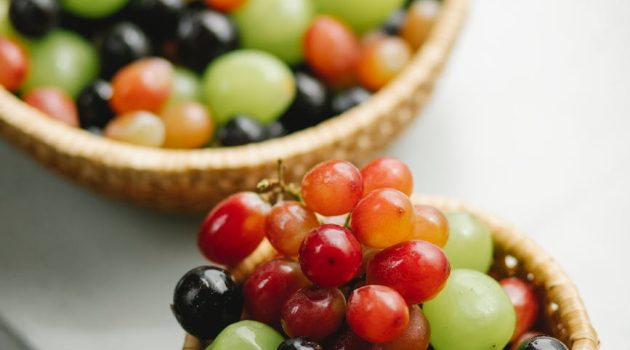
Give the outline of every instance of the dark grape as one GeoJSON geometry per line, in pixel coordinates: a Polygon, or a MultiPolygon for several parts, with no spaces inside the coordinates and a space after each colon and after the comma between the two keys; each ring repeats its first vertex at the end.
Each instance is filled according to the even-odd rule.
{"type": "Polygon", "coordinates": [[[371,93],[363,88],[359,87],[356,87],[340,92],[331,98],[330,104],[330,110],[329,112],[331,116],[335,116],[341,114],[346,111],[364,102],[370,98],[371,93]]]}
{"type": "Polygon", "coordinates": [[[274,122],[266,127],[265,129],[266,139],[270,139],[277,138],[281,137],[287,134],[287,130],[286,130],[284,125],[279,122],[274,122]]]}
{"type": "Polygon", "coordinates": [[[248,116],[238,115],[233,118],[218,131],[218,141],[224,146],[235,146],[262,141],[266,139],[266,130],[264,126],[248,116]]]}
{"type": "Polygon", "coordinates": [[[151,55],[152,51],[152,45],[145,33],[137,26],[129,22],[122,22],[113,26],[105,35],[99,48],[101,60],[101,75],[110,79],[119,69],[128,64],[141,58],[151,55]]]}
{"type": "Polygon", "coordinates": [[[405,18],[405,10],[398,10],[391,15],[385,23],[381,26],[381,30],[386,33],[392,35],[397,35],[401,28],[405,18]]]}
{"type": "Polygon", "coordinates": [[[185,2],[181,0],[132,0],[129,8],[130,16],[134,22],[138,24],[151,38],[155,45],[165,39],[174,37],[175,32],[181,15],[185,8],[185,2]]]}
{"type": "Polygon", "coordinates": [[[61,10],[57,0],[12,0],[9,9],[9,17],[14,28],[26,36],[37,37],[43,36],[59,22],[61,10]]]}
{"type": "Polygon", "coordinates": [[[284,342],[280,344],[277,350],[323,350],[323,347],[319,344],[307,338],[299,337],[285,340],[284,342]]]}
{"type": "Polygon", "coordinates": [[[172,308],[174,314],[180,324],[187,332],[201,339],[210,339],[214,337],[224,328],[230,324],[238,321],[241,315],[242,307],[242,300],[240,292],[231,275],[221,268],[209,266],[202,266],[193,269],[186,273],[180,280],[175,289],[172,308]]]}
{"type": "Polygon", "coordinates": [[[325,116],[324,112],[328,101],[327,90],[324,84],[319,80],[307,73],[298,71],[295,75],[296,83],[296,96],[293,102],[289,108],[280,119],[281,123],[290,131],[297,131],[317,124],[323,120],[325,116]]]}
{"type": "Polygon", "coordinates": [[[527,340],[521,344],[518,348],[518,350],[568,350],[570,349],[559,340],[555,338],[547,336],[538,336],[527,340]]]}
{"type": "Polygon", "coordinates": [[[102,80],[98,80],[82,90],[78,96],[76,101],[80,120],[80,124],[82,128],[86,128],[93,127],[102,128],[115,116],[109,104],[109,100],[112,95],[112,86],[106,81],[102,80]]]}

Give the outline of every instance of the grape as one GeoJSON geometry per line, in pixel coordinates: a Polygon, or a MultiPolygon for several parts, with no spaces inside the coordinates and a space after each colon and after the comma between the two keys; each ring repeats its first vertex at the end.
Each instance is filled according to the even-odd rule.
{"type": "Polygon", "coordinates": [[[492,262],[493,250],[493,244],[491,235],[489,229],[472,214],[463,212],[453,212],[446,215],[448,220],[449,232],[449,238],[447,243],[444,248],[446,254],[451,264],[452,268],[462,268],[473,269],[482,272],[487,272],[492,262]]]}
{"type": "Polygon", "coordinates": [[[380,344],[376,344],[369,350],[425,350],[428,348],[430,339],[430,329],[428,321],[420,308],[416,305],[409,306],[409,324],[406,330],[396,339],[390,342],[380,344]]]}
{"type": "Polygon", "coordinates": [[[528,340],[537,336],[545,335],[543,333],[536,331],[530,331],[523,334],[517,339],[512,341],[511,345],[510,350],[518,350],[520,344],[521,344],[528,340]]]}
{"type": "Polygon", "coordinates": [[[405,19],[400,30],[401,37],[411,45],[412,49],[416,50],[422,45],[427,38],[438,16],[440,8],[440,2],[436,0],[420,0],[412,3],[407,12],[405,19]]]}
{"type": "Polygon", "coordinates": [[[403,334],[407,328],[409,323],[409,311],[407,305],[402,297],[395,290],[385,286],[377,285],[367,285],[354,290],[351,294],[348,300],[347,323],[354,332],[362,338],[371,342],[378,343],[383,343],[391,341],[397,338],[403,334]]]}
{"type": "Polygon", "coordinates": [[[109,138],[120,141],[137,145],[152,147],[162,147],[165,137],[165,129],[162,120],[157,116],[150,112],[142,111],[136,111],[118,116],[108,123],[104,131],[104,135],[109,138]]]}
{"type": "Polygon", "coordinates": [[[213,135],[214,127],[211,117],[206,107],[198,102],[189,101],[168,106],[162,111],[161,116],[166,131],[164,147],[169,148],[198,148],[208,144],[213,135]]]}
{"type": "Polygon", "coordinates": [[[299,254],[300,265],[304,273],[310,280],[319,285],[325,287],[331,287],[343,285],[351,280],[355,276],[361,265],[362,261],[361,245],[350,231],[342,226],[331,224],[325,224],[310,232],[302,243],[299,254]]]}
{"type": "Polygon", "coordinates": [[[296,338],[287,339],[279,346],[277,350],[323,350],[323,347],[319,344],[311,340],[301,337],[296,338]]]}
{"type": "Polygon", "coordinates": [[[155,112],[159,112],[169,95],[171,91],[173,80],[173,68],[171,63],[165,59],[153,57],[140,60],[126,66],[117,73],[112,80],[113,94],[110,103],[114,110],[118,113],[123,113],[141,110],[155,112]]]}
{"type": "Polygon", "coordinates": [[[51,87],[41,87],[32,90],[24,96],[24,102],[31,106],[36,108],[52,118],[71,126],[77,127],[79,125],[78,114],[74,100],[63,91],[59,89],[51,87]]]}
{"type": "Polygon", "coordinates": [[[198,236],[198,245],[204,256],[210,260],[221,264],[230,265],[237,263],[254,251],[264,237],[264,231],[265,219],[271,208],[260,196],[252,192],[241,192],[230,196],[215,206],[205,219],[198,236]]]}
{"type": "Polygon", "coordinates": [[[23,34],[30,37],[41,37],[47,33],[58,24],[60,17],[60,8],[57,0],[12,0],[9,9],[9,15],[13,27],[23,34]]]}
{"type": "Polygon", "coordinates": [[[222,269],[210,266],[201,266],[187,272],[178,282],[174,293],[172,310],[180,325],[189,333],[201,339],[210,339],[217,335],[224,327],[239,320],[242,308],[242,301],[239,289],[230,274],[222,269]]]}
{"type": "Polygon", "coordinates": [[[342,326],[346,309],[346,302],[342,293],[336,288],[321,288],[313,286],[311,287],[306,287],[292,294],[285,304],[282,309],[282,326],[285,332],[291,337],[305,337],[316,340],[321,340],[332,334],[342,326]]]}
{"type": "Polygon", "coordinates": [[[341,215],[350,212],[361,198],[363,191],[363,182],[359,170],[352,164],[345,161],[335,160],[331,160],[318,164],[306,173],[302,181],[301,188],[301,193],[305,203],[311,209],[316,212],[326,216],[332,216],[341,215]]]}
{"type": "Polygon", "coordinates": [[[178,0],[131,0],[130,6],[128,6],[128,16],[132,21],[140,26],[151,38],[155,45],[165,40],[170,40],[174,38],[181,15],[185,9],[186,1],[178,0]]]}
{"type": "Polygon", "coordinates": [[[403,5],[404,0],[346,0],[342,1],[334,0],[315,0],[315,3],[320,12],[333,15],[341,19],[350,25],[356,32],[364,32],[379,25],[384,22],[392,13],[403,5]]]}
{"type": "Polygon", "coordinates": [[[4,86],[7,90],[14,91],[18,89],[23,83],[28,73],[29,65],[27,54],[21,46],[12,40],[0,37],[0,85],[4,86]]]}
{"type": "Polygon", "coordinates": [[[375,189],[382,188],[391,188],[399,190],[407,195],[411,195],[413,188],[413,176],[407,165],[398,159],[387,157],[382,157],[373,160],[361,169],[361,174],[363,178],[364,186],[364,195],[375,189]]]}
{"type": "Polygon", "coordinates": [[[290,64],[294,64],[302,61],[302,40],[314,14],[314,9],[311,0],[249,0],[234,13],[234,18],[238,28],[243,48],[263,50],[270,53],[290,64]]]}
{"type": "Polygon", "coordinates": [[[510,299],[515,308],[516,320],[516,325],[512,340],[516,340],[520,336],[531,328],[535,322],[538,315],[539,307],[539,302],[536,294],[532,287],[524,281],[520,279],[512,277],[513,278],[506,278],[499,281],[500,284],[510,299]]]}
{"type": "Polygon", "coordinates": [[[351,330],[347,330],[337,337],[331,346],[326,348],[329,350],[371,350],[372,344],[366,341],[357,335],[351,330]]]}
{"type": "Polygon", "coordinates": [[[265,323],[269,325],[275,326],[280,324],[282,306],[294,292],[310,284],[301,271],[298,264],[295,262],[277,259],[268,262],[258,267],[248,278],[244,284],[243,289],[246,310],[248,318],[265,323]]]}
{"type": "Polygon", "coordinates": [[[449,236],[449,232],[448,221],[445,215],[439,210],[433,207],[425,205],[420,205],[416,204],[414,207],[414,220],[413,231],[411,239],[427,241],[443,248],[447,243],[449,236]]]}
{"type": "Polygon", "coordinates": [[[357,79],[362,86],[372,91],[377,91],[383,87],[400,73],[405,68],[412,58],[412,49],[405,41],[397,37],[386,37],[364,47],[359,58],[357,65],[357,79]]]}
{"type": "Polygon", "coordinates": [[[287,132],[283,124],[279,122],[275,122],[273,123],[265,126],[265,138],[268,139],[278,138],[284,136],[287,132]]]}
{"type": "Polygon", "coordinates": [[[283,125],[292,131],[300,130],[315,125],[324,120],[328,99],[328,95],[326,87],[322,82],[309,74],[304,72],[298,72],[295,74],[296,84],[296,95],[294,100],[289,108],[280,119],[283,125]]]}
{"type": "Polygon", "coordinates": [[[265,127],[256,120],[246,115],[237,115],[232,118],[222,127],[218,130],[217,138],[221,145],[226,146],[235,146],[264,141],[267,137],[265,127]]]}
{"type": "Polygon", "coordinates": [[[210,345],[206,350],[276,350],[280,343],[284,340],[282,336],[272,328],[260,322],[248,320],[244,320],[230,325],[223,330],[210,345]]]}
{"type": "Polygon", "coordinates": [[[383,188],[374,190],[361,199],[352,212],[351,226],[353,232],[362,244],[374,248],[385,248],[408,239],[412,233],[413,225],[413,206],[409,198],[403,193],[397,190],[388,188],[383,188]]]}
{"type": "Polygon", "coordinates": [[[54,30],[30,47],[31,61],[31,69],[27,79],[23,86],[22,91],[28,91],[36,87],[51,86],[60,88],[74,98],[83,88],[96,79],[99,69],[99,60],[96,51],[90,43],[78,35],[71,32],[60,30],[54,30]]]}
{"type": "Polygon", "coordinates": [[[337,116],[358,105],[366,101],[371,97],[371,93],[364,89],[359,87],[355,87],[347,90],[338,92],[331,100],[330,114],[333,116],[337,116]]]}
{"type": "Polygon", "coordinates": [[[124,7],[129,0],[94,0],[90,1],[80,0],[60,0],[61,4],[65,10],[82,17],[93,18],[98,18],[105,17],[115,12],[124,7]]]}
{"type": "Polygon", "coordinates": [[[409,305],[422,303],[434,297],[444,287],[450,272],[450,265],[443,251],[438,247],[430,243],[422,241],[406,241],[385,249],[376,254],[369,262],[367,268],[367,283],[383,285],[393,288],[402,296],[409,305]]]}
{"type": "Polygon", "coordinates": [[[472,350],[502,349],[509,341],[514,331],[515,319],[514,307],[505,293],[498,283],[490,277],[480,272],[473,270],[461,269],[452,271],[451,275],[445,287],[437,297],[423,305],[423,310],[431,326],[431,342],[434,347],[441,350],[459,350],[463,349],[472,350]]]}
{"type": "Polygon", "coordinates": [[[273,208],[267,217],[265,229],[267,237],[273,247],[281,253],[288,257],[297,257],[299,252],[300,246],[308,233],[319,226],[319,222],[315,214],[310,210],[297,201],[286,201],[278,204],[273,208]]]}
{"type": "Polygon", "coordinates": [[[99,51],[101,60],[101,72],[104,77],[110,78],[121,68],[137,60],[145,57],[151,55],[152,49],[151,43],[149,39],[141,29],[133,23],[127,22],[119,22],[106,32],[99,47],[99,51]]]}
{"type": "Polygon", "coordinates": [[[190,101],[201,101],[201,82],[199,77],[194,72],[182,67],[176,66],[174,70],[174,78],[171,93],[166,103],[167,105],[179,102],[190,101]]]}
{"type": "Polygon", "coordinates": [[[398,35],[399,32],[403,24],[406,17],[406,11],[402,9],[393,12],[384,24],[382,24],[380,29],[383,33],[391,35],[398,35]]]}
{"type": "Polygon", "coordinates": [[[82,90],[78,96],[76,101],[80,120],[81,127],[86,128],[93,127],[102,128],[114,117],[114,113],[109,105],[109,101],[112,95],[112,88],[110,84],[103,80],[98,80],[93,83],[82,90]]]}
{"type": "Polygon", "coordinates": [[[557,339],[552,337],[546,336],[538,336],[525,341],[518,347],[518,350],[569,350],[569,348],[557,339]]]}
{"type": "Polygon", "coordinates": [[[212,8],[223,12],[230,12],[235,10],[248,0],[205,0],[205,3],[212,8]]]}
{"type": "Polygon", "coordinates": [[[236,114],[248,114],[264,124],[269,124],[276,120],[289,106],[295,96],[295,83],[292,73],[284,63],[273,56],[263,52],[252,50],[238,50],[224,55],[213,63],[204,74],[203,83],[205,99],[219,124],[224,124],[236,114]]]}
{"type": "Polygon", "coordinates": [[[349,86],[355,81],[355,71],[360,52],[360,48],[358,39],[354,34],[346,25],[335,18],[328,16],[320,16],[314,19],[306,33],[304,41],[304,56],[311,69],[321,78],[332,85],[339,86],[349,86]]]}

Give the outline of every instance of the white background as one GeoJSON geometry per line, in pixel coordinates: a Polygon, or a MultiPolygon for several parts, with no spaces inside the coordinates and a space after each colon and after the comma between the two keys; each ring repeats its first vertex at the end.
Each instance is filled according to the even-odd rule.
{"type": "MultiPolygon", "coordinates": [[[[630,62],[630,0],[581,0],[476,0],[467,25],[434,96],[422,117],[387,153],[409,162],[416,176],[416,191],[459,197],[506,218],[531,235],[563,265],[578,286],[603,341],[603,350],[630,350],[630,287],[627,252],[630,245],[630,62]]],[[[195,247],[195,236],[200,217],[173,217],[102,199],[46,172],[5,144],[0,142],[0,313],[35,349],[178,349],[184,336],[168,310],[174,284],[187,269],[204,263],[195,247]]]]}

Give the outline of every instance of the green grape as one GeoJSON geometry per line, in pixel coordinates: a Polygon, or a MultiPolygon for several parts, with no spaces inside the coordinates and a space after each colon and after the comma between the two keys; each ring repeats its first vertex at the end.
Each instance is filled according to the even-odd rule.
{"type": "Polygon", "coordinates": [[[201,101],[201,82],[199,77],[194,72],[182,67],[175,67],[173,84],[170,96],[166,104],[169,105],[177,102],[192,101],[201,101]]]}
{"type": "Polygon", "coordinates": [[[450,262],[452,268],[464,268],[476,270],[482,272],[487,272],[492,262],[493,250],[493,241],[489,229],[472,214],[464,212],[453,212],[446,215],[448,220],[449,232],[449,238],[444,250],[450,262]]]}
{"type": "Polygon", "coordinates": [[[90,18],[98,18],[105,17],[117,11],[127,4],[129,0],[93,0],[89,1],[85,0],[61,0],[61,5],[65,10],[78,16],[90,18]]]}
{"type": "Polygon", "coordinates": [[[13,29],[8,15],[8,10],[10,2],[9,0],[0,0],[0,35],[5,36],[9,36],[13,33],[13,29]]]}
{"type": "Polygon", "coordinates": [[[226,327],[205,350],[276,350],[279,344],[284,341],[283,337],[276,331],[272,328],[263,323],[249,320],[243,320],[226,327]]]}
{"type": "Polygon", "coordinates": [[[29,76],[23,87],[23,91],[28,91],[36,87],[49,86],[58,87],[74,97],[88,84],[98,77],[99,63],[98,55],[94,47],[87,41],[78,35],[71,32],[60,30],[54,30],[41,39],[30,45],[31,63],[29,76]]]}
{"type": "Polygon", "coordinates": [[[314,9],[311,0],[250,0],[235,12],[234,19],[238,27],[243,48],[258,49],[271,53],[290,64],[297,63],[302,60],[302,43],[304,35],[314,15],[314,9]]]}
{"type": "Polygon", "coordinates": [[[509,298],[498,283],[490,277],[475,270],[460,269],[452,271],[444,289],[433,300],[426,302],[423,306],[423,310],[429,322],[431,330],[431,343],[436,350],[476,350],[503,349],[510,339],[514,331],[516,319],[514,308],[509,298]]]}
{"type": "Polygon", "coordinates": [[[276,120],[290,105],[295,95],[295,82],[292,72],[284,63],[275,57],[265,52],[253,50],[238,50],[224,55],[213,62],[205,72],[203,79],[204,98],[219,124],[224,124],[237,114],[249,115],[264,124],[269,124],[276,120]]]}
{"type": "Polygon", "coordinates": [[[404,0],[314,0],[319,12],[329,14],[338,17],[353,28],[356,32],[361,33],[365,32],[385,22],[394,11],[402,7],[404,0]]]}

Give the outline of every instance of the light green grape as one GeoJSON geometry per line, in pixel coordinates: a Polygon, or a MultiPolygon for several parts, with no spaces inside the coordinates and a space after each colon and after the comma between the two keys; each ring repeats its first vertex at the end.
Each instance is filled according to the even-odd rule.
{"type": "Polygon", "coordinates": [[[426,302],[423,306],[423,311],[429,322],[431,330],[431,343],[436,350],[476,350],[503,349],[510,339],[514,331],[516,319],[514,308],[510,300],[499,284],[489,276],[474,270],[461,269],[452,271],[444,289],[433,300],[426,302]]]}
{"type": "Polygon", "coordinates": [[[31,62],[30,73],[23,87],[23,91],[28,91],[34,88],[44,86],[54,86],[60,88],[74,97],[90,82],[97,78],[99,71],[99,57],[93,45],[75,33],[61,30],[55,30],[30,45],[31,62]]]}
{"type": "Polygon", "coordinates": [[[194,72],[182,67],[175,67],[174,74],[174,79],[171,93],[167,101],[167,105],[178,102],[191,101],[201,101],[201,82],[199,77],[194,72]]]}
{"type": "Polygon", "coordinates": [[[349,25],[358,33],[363,33],[385,22],[393,12],[402,7],[404,0],[314,0],[319,12],[329,14],[339,18],[349,25]]]}
{"type": "Polygon", "coordinates": [[[248,0],[242,7],[238,9],[234,16],[239,32],[242,45],[245,48],[262,50],[275,55],[290,64],[297,63],[302,60],[302,44],[304,35],[314,15],[314,9],[311,0],[248,0]]]}
{"type": "Polygon", "coordinates": [[[233,324],[227,327],[220,333],[206,350],[276,350],[279,345],[284,339],[279,333],[272,328],[262,323],[255,321],[245,320],[233,324]]]}
{"type": "Polygon", "coordinates": [[[449,230],[449,238],[444,250],[450,262],[452,268],[464,268],[476,270],[482,272],[487,272],[492,262],[493,250],[493,241],[489,229],[472,214],[464,212],[453,212],[446,215],[448,220],[449,230]]]}
{"type": "Polygon", "coordinates": [[[251,50],[237,50],[222,56],[213,62],[204,74],[203,81],[204,96],[205,100],[219,124],[223,124],[237,114],[244,114],[252,117],[264,124],[272,123],[286,110],[293,100],[296,88],[293,74],[285,64],[274,56],[261,51],[251,50]]]}
{"type": "Polygon", "coordinates": [[[90,18],[98,18],[105,17],[121,9],[130,0],[61,0],[61,5],[65,10],[78,16],[90,18]]]}

